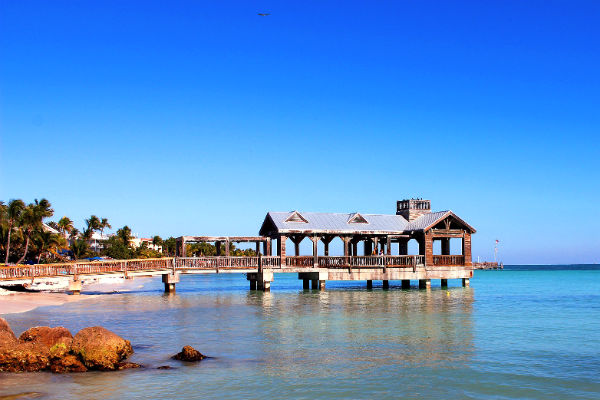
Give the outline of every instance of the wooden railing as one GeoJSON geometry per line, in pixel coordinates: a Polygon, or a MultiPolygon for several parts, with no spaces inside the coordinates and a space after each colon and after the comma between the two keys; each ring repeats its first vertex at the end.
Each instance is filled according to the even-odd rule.
{"type": "Polygon", "coordinates": [[[276,256],[244,257],[246,256],[238,257],[212,256],[214,257],[202,257],[176,258],[175,261],[176,265],[175,270],[198,269],[217,269],[221,268],[226,269],[258,269],[259,267],[264,268],[280,268],[280,257],[276,256]]]}
{"type": "MultiPolygon", "coordinates": [[[[281,269],[281,258],[277,256],[237,257],[221,257],[167,258],[126,260],[89,261],[55,264],[45,264],[29,266],[14,266],[0,267],[0,280],[9,280],[42,277],[59,277],[121,272],[125,274],[136,271],[168,270],[181,271],[197,269],[202,270],[216,270],[220,269],[243,270],[252,270],[261,268],[276,269],[281,269]]],[[[351,268],[355,267],[366,268],[389,268],[415,267],[424,265],[425,257],[421,255],[383,255],[379,256],[355,256],[351,257],[337,256],[321,256],[317,258],[318,268],[351,268]]],[[[464,266],[464,255],[434,255],[433,260],[433,266],[464,266]]],[[[293,256],[286,258],[286,267],[314,267],[314,256],[293,256]]]]}
{"type": "Polygon", "coordinates": [[[360,267],[413,267],[424,264],[424,256],[420,255],[410,255],[394,256],[385,255],[381,256],[362,256],[346,257],[342,256],[336,257],[318,257],[319,267],[324,268],[337,268],[360,267]]]}
{"type": "Polygon", "coordinates": [[[313,256],[292,256],[290,257],[286,257],[286,266],[289,267],[312,267],[314,266],[314,262],[315,260],[313,256]]]}
{"type": "Polygon", "coordinates": [[[465,263],[465,259],[463,255],[433,255],[433,266],[463,266],[465,263]]]}
{"type": "Polygon", "coordinates": [[[48,277],[57,277],[71,275],[79,275],[121,272],[160,269],[170,269],[173,265],[173,258],[158,258],[156,259],[118,260],[96,261],[84,261],[69,263],[43,264],[28,266],[23,265],[0,267],[0,279],[14,279],[25,278],[48,277]]]}

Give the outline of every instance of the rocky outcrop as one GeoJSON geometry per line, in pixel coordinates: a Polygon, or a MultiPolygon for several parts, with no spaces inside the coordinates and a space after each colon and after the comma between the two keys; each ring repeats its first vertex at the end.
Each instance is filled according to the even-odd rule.
{"type": "Polygon", "coordinates": [[[182,361],[186,361],[191,362],[200,361],[206,357],[198,351],[192,347],[190,346],[184,346],[181,352],[172,357],[174,359],[182,361]]]}
{"type": "Polygon", "coordinates": [[[74,336],[71,349],[73,353],[79,355],[84,364],[87,368],[103,370],[113,370],[118,369],[118,364],[134,352],[129,341],[124,339],[110,331],[102,327],[91,327],[82,329],[74,336]]]}
{"type": "Polygon", "coordinates": [[[42,344],[47,347],[50,348],[60,342],[64,343],[69,342],[74,338],[67,329],[63,327],[55,327],[53,328],[45,326],[40,327],[34,327],[27,330],[19,336],[19,342],[24,343],[29,342],[42,344]]]}
{"type": "Polygon", "coordinates": [[[28,329],[17,339],[5,320],[0,317],[0,371],[21,372],[49,370],[56,373],[77,372],[84,372],[88,370],[112,370],[141,367],[137,364],[123,361],[133,353],[130,342],[101,327],[84,328],[73,337],[65,327],[36,327],[28,329]]]}

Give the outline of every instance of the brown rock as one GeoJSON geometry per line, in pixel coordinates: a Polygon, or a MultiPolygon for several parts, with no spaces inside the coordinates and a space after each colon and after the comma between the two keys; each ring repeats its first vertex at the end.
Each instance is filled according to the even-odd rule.
{"type": "Polygon", "coordinates": [[[67,329],[63,327],[56,327],[52,328],[45,326],[40,327],[34,327],[27,330],[20,335],[19,342],[23,343],[30,342],[38,343],[42,344],[50,349],[58,343],[66,343],[71,341],[73,337],[67,329]]]}
{"type": "Polygon", "coordinates": [[[9,348],[14,346],[16,341],[16,337],[13,332],[6,320],[0,317],[0,349],[5,347],[9,347],[9,348]]]}
{"type": "Polygon", "coordinates": [[[71,349],[73,353],[80,356],[84,364],[88,369],[111,370],[117,369],[119,363],[133,353],[130,342],[102,327],[91,327],[82,329],[74,336],[71,349]]]}
{"type": "Polygon", "coordinates": [[[194,347],[188,346],[184,346],[181,352],[172,357],[174,359],[182,361],[189,361],[191,362],[196,361],[200,361],[206,357],[198,351],[193,348],[194,347]]]}
{"type": "Polygon", "coordinates": [[[48,368],[50,364],[49,353],[48,348],[40,344],[30,343],[21,343],[15,342],[14,346],[0,349],[0,371],[16,372],[20,372],[24,371],[29,372],[40,371],[48,368]]]}
{"type": "Polygon", "coordinates": [[[0,317],[0,371],[18,372],[23,371],[38,371],[47,368],[49,364],[49,351],[47,347],[38,343],[19,343],[7,322],[0,317]]]}
{"type": "Polygon", "coordinates": [[[85,372],[88,370],[78,357],[72,354],[66,354],[61,357],[52,358],[50,370],[55,373],[80,372],[85,372]]]}
{"type": "Polygon", "coordinates": [[[5,319],[0,317],[0,337],[2,337],[2,333],[6,333],[6,337],[11,337],[15,339],[16,339],[16,337],[13,332],[9,325],[5,319]]]}

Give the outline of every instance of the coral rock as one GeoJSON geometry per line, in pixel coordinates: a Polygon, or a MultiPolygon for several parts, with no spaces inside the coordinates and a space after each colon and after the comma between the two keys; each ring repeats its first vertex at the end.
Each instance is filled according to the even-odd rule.
{"type": "Polygon", "coordinates": [[[88,369],[111,370],[118,369],[119,363],[133,353],[130,342],[124,339],[112,332],[102,327],[91,327],[82,329],[74,336],[71,351],[75,354],[80,356],[84,364],[88,369]]]}
{"type": "Polygon", "coordinates": [[[184,346],[181,352],[172,357],[174,358],[174,359],[182,361],[200,361],[206,357],[198,351],[193,348],[194,347],[188,346],[184,346]]]}

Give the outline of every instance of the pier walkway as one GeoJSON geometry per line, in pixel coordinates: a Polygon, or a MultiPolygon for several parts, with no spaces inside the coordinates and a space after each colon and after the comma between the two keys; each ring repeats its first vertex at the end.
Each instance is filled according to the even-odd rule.
{"type": "Polygon", "coordinates": [[[167,292],[173,292],[182,274],[223,273],[245,273],[250,283],[250,289],[268,291],[276,273],[297,273],[305,288],[324,289],[327,280],[365,280],[369,289],[373,280],[382,280],[384,288],[389,287],[389,280],[401,280],[403,287],[410,287],[410,280],[418,280],[420,288],[430,287],[430,279],[441,279],[443,285],[447,285],[447,279],[462,279],[464,286],[468,286],[472,273],[472,267],[463,265],[462,256],[434,256],[434,265],[430,266],[425,265],[425,257],[421,255],[382,255],[380,256],[289,256],[284,258],[277,256],[236,257],[228,256],[202,257],[185,257],[127,260],[91,261],[68,263],[0,267],[0,286],[29,285],[36,282],[67,280],[70,292],[78,293],[82,290],[81,277],[98,278],[110,275],[122,276],[128,279],[138,276],[152,276],[161,275],[167,292]]]}

